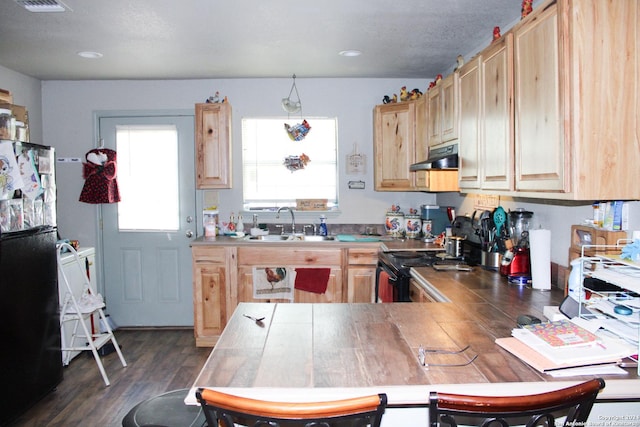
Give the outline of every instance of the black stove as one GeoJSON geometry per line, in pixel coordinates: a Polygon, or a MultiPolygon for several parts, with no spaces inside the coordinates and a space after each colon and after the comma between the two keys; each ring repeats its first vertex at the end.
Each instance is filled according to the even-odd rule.
{"type": "Polygon", "coordinates": [[[413,267],[420,267],[431,266],[435,263],[441,262],[443,259],[436,255],[443,252],[425,251],[392,251],[390,252],[380,252],[378,258],[378,264],[376,277],[375,302],[410,302],[410,269],[413,267]],[[388,275],[388,280],[381,280],[381,275],[382,271],[388,275]]]}
{"type": "Polygon", "coordinates": [[[417,267],[430,266],[441,258],[437,257],[435,252],[427,251],[394,251],[392,252],[381,252],[379,255],[379,261],[385,264],[392,272],[397,274],[406,272],[408,274],[409,269],[412,267],[417,267]]]}

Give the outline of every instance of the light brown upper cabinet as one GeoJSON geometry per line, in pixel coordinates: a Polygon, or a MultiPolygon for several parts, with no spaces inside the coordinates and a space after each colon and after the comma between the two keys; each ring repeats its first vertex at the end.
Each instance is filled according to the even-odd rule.
{"type": "Polygon", "coordinates": [[[409,168],[411,164],[428,159],[427,131],[427,96],[423,95],[419,100],[379,105],[374,108],[374,190],[379,191],[428,191],[432,192],[453,191],[458,191],[458,179],[457,170],[433,170],[410,172],[409,168]]]}
{"type": "Polygon", "coordinates": [[[571,167],[567,162],[569,154],[568,150],[569,146],[562,134],[563,118],[561,107],[560,75],[567,71],[560,69],[560,47],[558,35],[558,24],[557,5],[553,5],[530,21],[514,30],[515,42],[515,86],[516,158],[515,171],[517,178],[517,191],[548,191],[567,192],[571,190],[568,171],[571,167]]]}
{"type": "Polygon", "coordinates": [[[428,103],[428,142],[429,146],[433,146],[438,145],[458,139],[458,73],[453,73],[443,79],[434,87],[427,91],[428,103]]]}
{"type": "Polygon", "coordinates": [[[640,70],[639,49],[640,3],[636,0],[617,0],[613,2],[574,0],[560,0],[544,4],[514,28],[515,98],[515,175],[516,195],[579,200],[611,200],[640,199],[640,131],[640,70]]]}
{"type": "Polygon", "coordinates": [[[640,3],[636,0],[605,2],[597,0],[548,0],[460,70],[460,184],[462,191],[508,195],[518,197],[576,200],[640,200],[640,131],[640,41],[640,3]],[[511,56],[511,37],[513,37],[513,52],[511,56]]]}
{"type": "Polygon", "coordinates": [[[374,109],[374,187],[376,191],[411,191],[415,189],[415,175],[409,171],[409,166],[416,161],[415,148],[416,101],[406,101],[402,102],[378,105],[374,109]]]}
{"type": "Polygon", "coordinates": [[[460,187],[466,189],[501,190],[512,190],[514,185],[513,104],[512,34],[506,34],[470,62],[464,65],[459,72],[460,86],[460,134],[459,141],[460,163],[459,167],[460,187]]]}
{"type": "Polygon", "coordinates": [[[196,149],[196,188],[201,189],[219,189],[232,188],[231,126],[232,108],[229,103],[204,103],[195,105],[195,121],[196,133],[195,137],[196,149]]]}

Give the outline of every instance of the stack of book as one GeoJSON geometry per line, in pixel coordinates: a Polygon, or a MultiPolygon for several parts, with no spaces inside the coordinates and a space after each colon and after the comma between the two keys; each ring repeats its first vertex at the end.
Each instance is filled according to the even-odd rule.
{"type": "Polygon", "coordinates": [[[571,320],[565,319],[556,321],[529,325],[512,330],[512,337],[496,339],[496,343],[542,373],[554,370],[595,365],[619,363],[623,358],[631,356],[637,353],[637,348],[630,344],[620,339],[606,337],[595,334],[571,320]]]}

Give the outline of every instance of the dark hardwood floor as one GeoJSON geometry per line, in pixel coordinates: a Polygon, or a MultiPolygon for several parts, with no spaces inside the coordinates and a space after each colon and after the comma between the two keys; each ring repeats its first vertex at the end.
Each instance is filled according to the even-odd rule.
{"type": "Polygon", "coordinates": [[[192,329],[175,330],[155,329],[153,330],[117,330],[115,333],[128,366],[123,368],[116,353],[111,353],[103,358],[103,363],[111,384],[106,388],[93,357],[81,353],[64,369],[64,378],[55,391],[48,395],[15,422],[12,427],[42,427],[49,426],[70,427],[74,426],[93,427],[114,427],[121,426],[121,420],[131,408],[141,401],[167,391],[191,387],[211,351],[211,348],[196,348],[192,329]]]}

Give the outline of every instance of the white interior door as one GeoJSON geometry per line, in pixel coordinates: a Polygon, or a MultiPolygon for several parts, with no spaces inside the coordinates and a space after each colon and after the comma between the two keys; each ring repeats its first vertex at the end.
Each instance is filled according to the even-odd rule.
{"type": "Polygon", "coordinates": [[[192,278],[190,242],[195,236],[194,136],[194,116],[155,116],[151,117],[100,117],[99,130],[105,147],[117,150],[117,179],[121,199],[119,203],[101,205],[104,291],[108,313],[117,326],[193,326],[192,278]]]}

